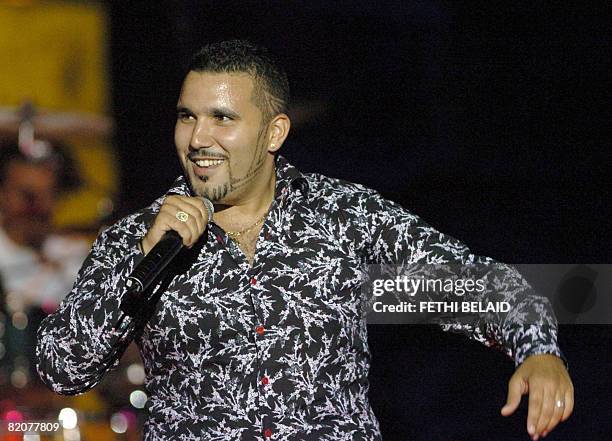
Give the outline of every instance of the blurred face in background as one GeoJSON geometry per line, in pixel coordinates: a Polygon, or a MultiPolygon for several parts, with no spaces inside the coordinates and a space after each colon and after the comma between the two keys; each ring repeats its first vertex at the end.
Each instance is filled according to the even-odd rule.
{"type": "Polygon", "coordinates": [[[53,213],[56,205],[58,184],[55,170],[51,164],[45,163],[35,164],[16,159],[10,162],[7,166],[4,182],[0,186],[0,220],[7,235],[16,243],[35,248],[39,248],[47,235],[51,234],[53,213]]]}

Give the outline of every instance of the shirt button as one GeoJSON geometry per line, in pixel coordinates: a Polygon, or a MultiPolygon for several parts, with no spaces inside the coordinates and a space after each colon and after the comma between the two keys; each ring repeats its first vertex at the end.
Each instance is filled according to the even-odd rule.
{"type": "Polygon", "coordinates": [[[272,435],[272,430],[268,428],[266,428],[263,433],[265,438],[270,438],[272,435]]]}
{"type": "Polygon", "coordinates": [[[257,326],[255,329],[256,333],[260,335],[264,334],[265,330],[266,329],[262,326],[257,326]]]}
{"type": "Polygon", "coordinates": [[[267,376],[263,376],[261,380],[261,383],[264,385],[268,385],[269,383],[269,378],[267,376]]]}
{"type": "Polygon", "coordinates": [[[250,284],[253,285],[255,285],[257,283],[257,279],[254,277],[250,280],[250,284]]]}

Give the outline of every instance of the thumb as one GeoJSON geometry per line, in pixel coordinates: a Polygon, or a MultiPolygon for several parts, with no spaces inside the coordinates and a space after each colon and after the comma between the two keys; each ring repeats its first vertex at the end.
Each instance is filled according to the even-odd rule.
{"type": "Polygon", "coordinates": [[[500,413],[504,416],[508,416],[512,414],[518,407],[520,403],[523,394],[527,393],[527,385],[521,377],[515,374],[511,379],[509,383],[508,390],[508,395],[506,404],[502,408],[500,413]]]}

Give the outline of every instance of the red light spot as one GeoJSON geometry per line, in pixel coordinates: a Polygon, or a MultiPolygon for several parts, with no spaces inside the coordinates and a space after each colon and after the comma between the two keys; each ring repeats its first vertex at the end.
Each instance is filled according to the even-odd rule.
{"type": "Polygon", "coordinates": [[[6,412],[3,419],[9,422],[22,422],[23,420],[23,414],[20,412],[16,410],[12,410],[7,412],[6,412]]]}

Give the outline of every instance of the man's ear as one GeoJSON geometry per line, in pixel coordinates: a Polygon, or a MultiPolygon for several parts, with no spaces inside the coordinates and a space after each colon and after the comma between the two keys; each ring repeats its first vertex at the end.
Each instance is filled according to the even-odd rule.
{"type": "Polygon", "coordinates": [[[267,148],[268,152],[273,153],[279,150],[288,135],[290,128],[291,123],[289,117],[285,113],[280,113],[275,116],[269,124],[270,129],[269,132],[269,137],[268,144],[267,148]]]}

